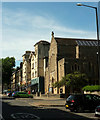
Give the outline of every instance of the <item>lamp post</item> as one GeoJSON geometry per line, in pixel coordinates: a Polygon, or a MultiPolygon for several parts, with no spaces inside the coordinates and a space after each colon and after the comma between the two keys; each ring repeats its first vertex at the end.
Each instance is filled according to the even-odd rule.
{"type": "Polygon", "coordinates": [[[95,9],[96,15],[96,19],[97,33],[97,48],[98,52],[97,50],[98,56],[98,79],[99,81],[98,82],[100,86],[100,57],[99,59],[100,55],[99,40],[99,31],[98,20],[97,7],[93,7],[93,6],[86,5],[79,3],[77,3],[77,6],[82,6],[89,7],[95,9]]]}

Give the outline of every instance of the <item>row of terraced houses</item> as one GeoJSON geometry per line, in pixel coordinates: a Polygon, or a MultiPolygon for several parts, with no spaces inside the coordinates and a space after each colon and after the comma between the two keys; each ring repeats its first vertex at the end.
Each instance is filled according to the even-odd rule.
{"type": "Polygon", "coordinates": [[[23,91],[25,90],[30,91],[33,93],[40,92],[38,93],[47,94],[49,93],[54,94],[60,94],[61,89],[62,91],[62,92],[64,95],[67,91],[65,86],[64,86],[60,88],[55,88],[51,85],[57,81],[60,81],[62,77],[69,73],[71,73],[75,71],[79,71],[82,73],[86,73],[90,81],[89,82],[90,85],[99,84],[98,78],[98,74],[97,51],[97,40],[89,39],[85,39],[65,38],[61,38],[55,37],[53,31],[52,33],[51,39],[51,43],[50,43],[47,41],[42,40],[38,42],[34,45],[35,51],[26,51],[24,55],[22,56],[23,58],[23,62],[20,63],[20,67],[12,74],[11,89],[14,90],[18,90],[23,91]]]}

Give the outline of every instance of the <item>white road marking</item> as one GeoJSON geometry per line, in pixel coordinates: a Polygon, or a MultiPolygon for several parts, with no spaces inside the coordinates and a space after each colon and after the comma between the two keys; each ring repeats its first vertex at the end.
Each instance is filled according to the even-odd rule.
{"type": "Polygon", "coordinates": [[[13,113],[15,114],[10,114],[12,115],[10,116],[16,120],[18,120],[23,119],[21,120],[30,119],[39,120],[41,119],[37,116],[33,114],[27,113],[13,113]]]}

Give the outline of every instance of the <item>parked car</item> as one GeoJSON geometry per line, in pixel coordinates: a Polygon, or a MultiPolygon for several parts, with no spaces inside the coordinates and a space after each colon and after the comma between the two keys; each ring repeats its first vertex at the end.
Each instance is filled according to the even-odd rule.
{"type": "Polygon", "coordinates": [[[70,109],[70,111],[83,112],[85,110],[95,110],[95,109],[99,104],[100,106],[100,96],[91,94],[72,94],[74,95],[70,95],[67,99],[65,105],[66,109],[70,109]]]}
{"type": "Polygon", "coordinates": [[[9,96],[11,93],[11,91],[7,91],[6,95],[9,96]]]}
{"type": "Polygon", "coordinates": [[[18,91],[13,91],[12,93],[12,97],[13,97],[15,93],[20,92],[18,91]]]}
{"type": "Polygon", "coordinates": [[[100,105],[96,107],[95,112],[95,116],[98,116],[96,117],[100,116],[100,105]]]}
{"type": "Polygon", "coordinates": [[[7,91],[9,90],[3,90],[3,94],[7,94],[7,91]]]}
{"type": "Polygon", "coordinates": [[[10,92],[8,96],[11,97],[12,97],[12,92],[10,92]]]}
{"type": "Polygon", "coordinates": [[[31,94],[26,93],[28,92],[16,92],[13,96],[13,97],[17,98],[21,97],[19,98],[33,98],[33,95],[31,94]]]}

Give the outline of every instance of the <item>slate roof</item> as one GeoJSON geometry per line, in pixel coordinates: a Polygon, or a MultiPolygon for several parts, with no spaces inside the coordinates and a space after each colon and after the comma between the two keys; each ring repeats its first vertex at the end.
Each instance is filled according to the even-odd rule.
{"type": "Polygon", "coordinates": [[[98,45],[98,41],[88,41],[76,40],[77,44],[80,46],[97,46],[98,45]]]}
{"type": "Polygon", "coordinates": [[[97,40],[89,39],[79,39],[75,38],[77,39],[73,38],[59,38],[55,37],[56,42],[61,45],[73,45],[86,46],[97,46],[98,45],[98,41],[97,40]]]}

